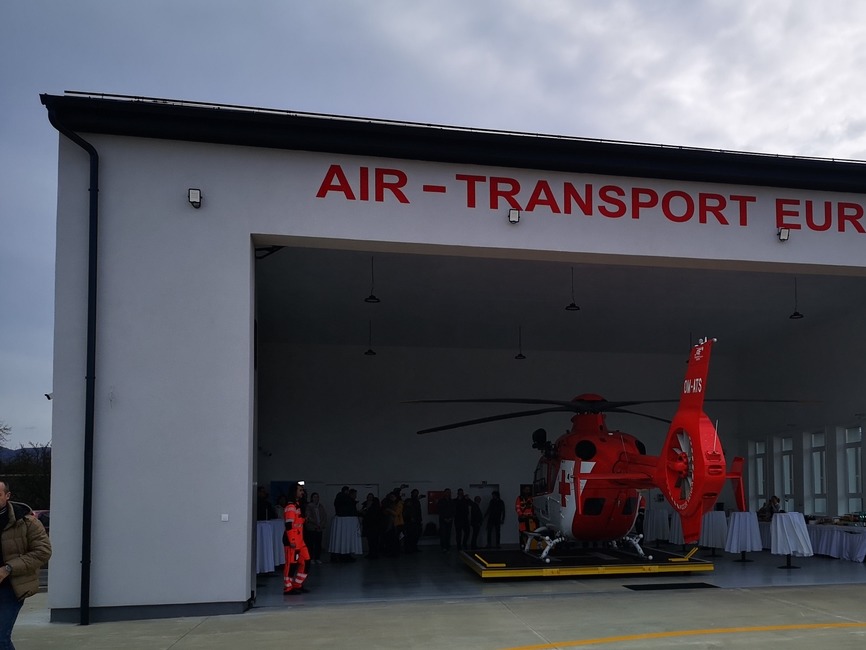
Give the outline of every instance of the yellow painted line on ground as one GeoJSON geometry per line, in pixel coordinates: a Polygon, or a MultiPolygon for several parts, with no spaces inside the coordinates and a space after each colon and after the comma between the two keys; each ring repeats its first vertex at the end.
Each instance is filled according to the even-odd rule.
{"type": "Polygon", "coordinates": [[[503,650],[548,650],[558,648],[583,646],[631,641],[637,641],[677,637],[762,632],[800,630],[821,629],[866,628],[866,622],[852,622],[850,623],[825,623],[740,627],[687,630],[680,630],[617,636],[542,644],[511,647],[503,650]]]}

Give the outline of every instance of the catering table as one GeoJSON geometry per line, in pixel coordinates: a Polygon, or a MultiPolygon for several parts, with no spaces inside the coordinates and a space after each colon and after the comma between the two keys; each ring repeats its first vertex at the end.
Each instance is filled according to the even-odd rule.
{"type": "Polygon", "coordinates": [[[683,535],[681,518],[678,513],[673,513],[670,518],[670,532],[668,538],[669,543],[674,544],[683,545],[685,544],[683,535]]]}
{"type": "Polygon", "coordinates": [[[263,521],[258,521],[256,527],[256,561],[257,573],[269,573],[274,572],[276,568],[285,564],[285,555],[282,537],[285,527],[284,522],[278,519],[263,521]]]}
{"type": "Polygon", "coordinates": [[[866,528],[853,526],[817,525],[807,525],[807,530],[813,547],[814,553],[856,562],[863,562],[866,557],[866,528]]]}
{"type": "Polygon", "coordinates": [[[770,523],[771,541],[771,552],[774,554],[787,555],[786,566],[778,568],[798,568],[791,565],[791,555],[806,557],[814,554],[809,534],[802,513],[794,512],[774,514],[770,523]]]}
{"type": "Polygon", "coordinates": [[[746,561],[745,552],[764,550],[756,512],[732,512],[728,524],[728,532],[724,548],[726,552],[741,553],[740,561],[746,561]]]}
{"type": "Polygon", "coordinates": [[[668,510],[660,508],[646,509],[644,520],[644,541],[651,542],[658,540],[667,540],[670,535],[670,514],[668,510]]]}
{"type": "Polygon", "coordinates": [[[269,521],[258,521],[256,525],[256,573],[270,573],[274,572],[275,568],[274,540],[273,529],[269,521]]]}
{"type": "Polygon", "coordinates": [[[283,534],[285,531],[285,524],[283,519],[272,519],[267,522],[271,528],[274,541],[274,563],[277,567],[285,565],[285,548],[283,544],[283,534]]]}
{"type": "Polygon", "coordinates": [[[698,546],[714,549],[718,548],[721,549],[725,548],[728,530],[728,525],[725,512],[714,510],[704,514],[702,520],[701,530],[698,542],[698,546]]]}
{"type": "Polygon", "coordinates": [[[340,554],[344,555],[355,554],[359,555],[363,554],[363,547],[361,537],[360,519],[356,516],[335,516],[331,523],[328,549],[330,553],[340,554]]]}
{"type": "MultiPolygon", "coordinates": [[[[697,545],[708,548],[724,548],[727,535],[727,523],[725,513],[721,511],[711,511],[703,515],[700,534],[697,545]]],[[[680,514],[674,513],[670,519],[670,533],[667,541],[673,544],[685,545],[680,514]]]]}

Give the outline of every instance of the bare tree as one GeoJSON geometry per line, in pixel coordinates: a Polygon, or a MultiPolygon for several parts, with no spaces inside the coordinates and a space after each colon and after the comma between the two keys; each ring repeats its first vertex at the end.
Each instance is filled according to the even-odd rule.
{"type": "Polygon", "coordinates": [[[8,441],[8,438],[11,433],[11,426],[7,425],[2,421],[0,421],[0,445],[8,441]]]}

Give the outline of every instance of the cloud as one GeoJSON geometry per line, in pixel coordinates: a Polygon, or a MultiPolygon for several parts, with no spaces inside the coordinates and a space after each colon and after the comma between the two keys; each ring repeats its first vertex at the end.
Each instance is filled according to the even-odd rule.
{"type": "MultiPolygon", "coordinates": [[[[861,106],[866,55],[866,4],[853,0],[829,3],[666,0],[440,0],[436,2],[345,0],[288,3],[283,0],[154,0],[146,3],[34,0],[0,3],[0,213],[0,295],[4,309],[0,362],[6,368],[14,354],[32,355],[30,363],[16,357],[15,373],[27,376],[28,391],[40,396],[50,388],[51,369],[46,353],[51,346],[57,136],[38,101],[39,92],[59,93],[67,89],[173,98],[496,129],[785,154],[860,159],[866,157],[866,123],[861,106]]],[[[0,387],[0,405],[8,411],[12,393],[7,383],[0,387]]]]}

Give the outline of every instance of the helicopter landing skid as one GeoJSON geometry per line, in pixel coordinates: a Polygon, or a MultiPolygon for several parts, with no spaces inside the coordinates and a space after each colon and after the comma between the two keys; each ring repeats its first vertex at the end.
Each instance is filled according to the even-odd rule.
{"type": "Polygon", "coordinates": [[[640,542],[644,534],[634,533],[632,534],[628,534],[621,539],[629,546],[630,546],[639,557],[650,561],[653,559],[652,555],[646,555],[641,546],[640,542]]]}
{"type": "Polygon", "coordinates": [[[523,548],[523,552],[532,557],[540,560],[545,563],[551,563],[549,555],[557,545],[566,540],[559,532],[545,527],[541,527],[531,532],[525,532],[526,537],[526,541],[523,548]],[[534,542],[539,544],[543,547],[540,554],[531,552],[531,547],[534,542]],[[553,533],[552,538],[549,533],[553,533]]]}

